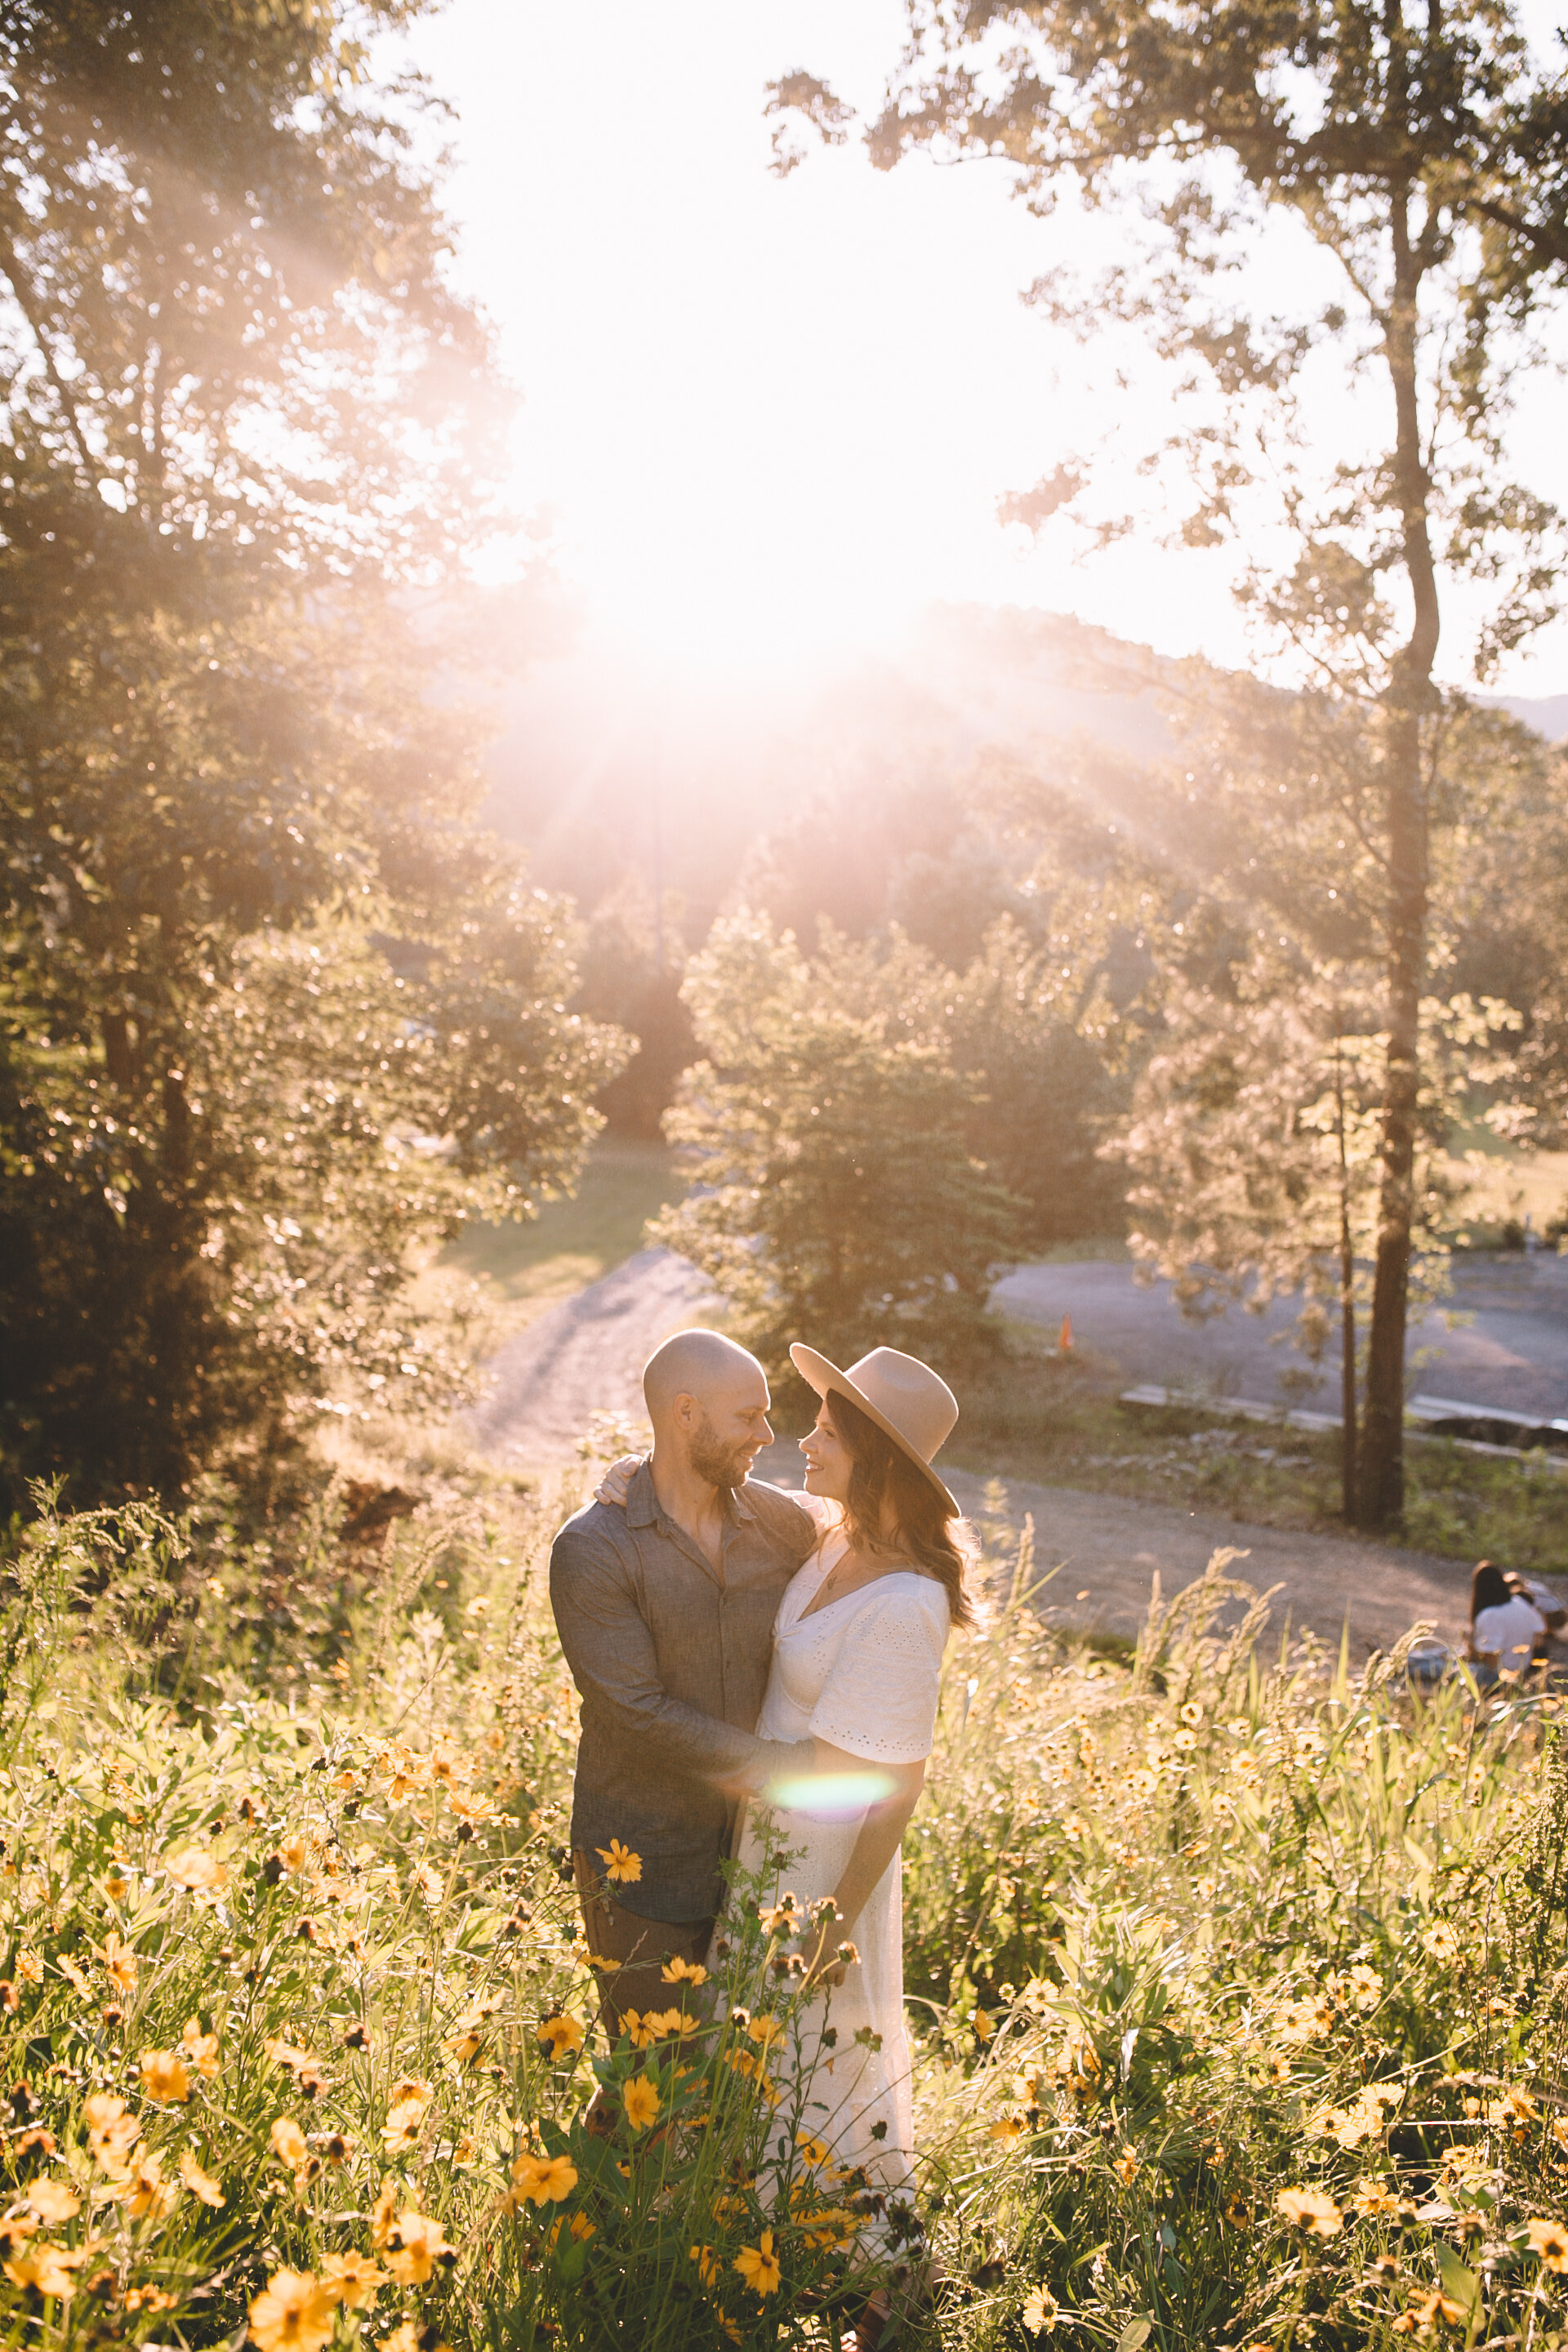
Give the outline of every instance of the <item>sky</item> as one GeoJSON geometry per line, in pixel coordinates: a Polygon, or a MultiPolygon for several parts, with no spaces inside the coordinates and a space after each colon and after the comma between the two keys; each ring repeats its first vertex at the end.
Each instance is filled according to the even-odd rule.
{"type": "MultiPolygon", "coordinates": [[[[720,686],[891,646],[921,610],[943,601],[1071,611],[1167,653],[1247,658],[1226,554],[1161,551],[1157,489],[1147,529],[1096,559],[998,522],[996,504],[1095,441],[1134,455],[1163,419],[1164,386],[1110,339],[1086,352],[1024,306],[1021,289],[1084,247],[1081,222],[1031,218],[999,164],[942,169],[920,155],[882,175],[857,145],[816,152],[786,180],[772,175],[765,83],[803,66],[869,110],[902,44],[902,0],[452,0],[415,35],[416,54],[455,111],[449,205],[460,230],[459,272],[496,320],[504,364],[522,394],[515,441],[516,495],[579,601],[587,630],[631,663],[720,686]]],[[[1532,487],[1568,504],[1568,454],[1549,416],[1562,387],[1528,389],[1520,435],[1532,487]]],[[[1529,696],[1568,690],[1568,627],[1561,624],[1510,663],[1497,689],[1529,696]]]]}

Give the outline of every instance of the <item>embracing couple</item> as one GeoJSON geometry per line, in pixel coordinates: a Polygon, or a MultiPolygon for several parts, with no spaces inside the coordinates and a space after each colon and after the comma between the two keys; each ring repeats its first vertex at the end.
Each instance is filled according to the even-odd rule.
{"type": "Polygon", "coordinates": [[[942,1651],[951,1627],[972,1622],[966,1538],[956,1503],[930,1463],[958,1418],[955,1398],[935,1371],[898,1350],[879,1347],[845,1372],[801,1344],[791,1359],[822,1402],[814,1429],[803,1442],[806,1493],[792,1496],[747,1475],[771,1436],[767,1380],[756,1359],[716,1332],[690,1329],[667,1341],[647,1362],[643,1385],[655,1443],[647,1460],[621,1462],[554,1542],[550,1589],[562,1645],[583,1700],[571,1836],[577,1885],[612,2035],[629,2011],[663,2011],[672,1997],[666,1965],[701,1966],[725,1894],[723,1861],[761,1871],[771,1843],[792,1857],[784,1884],[803,1907],[834,1901],[804,1950],[815,1980],[833,1983],[831,2053],[820,2061],[823,2137],[889,2198],[910,2199],[913,2185],[910,2059],[903,2017],[900,1842],[920,1793],[933,1735],[942,1651]],[[858,1952],[846,1967],[835,1956],[847,1937],[858,1952]]]}

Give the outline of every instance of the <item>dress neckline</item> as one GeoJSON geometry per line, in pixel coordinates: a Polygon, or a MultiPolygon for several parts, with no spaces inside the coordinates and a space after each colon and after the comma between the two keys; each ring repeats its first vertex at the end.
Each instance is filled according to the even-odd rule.
{"type": "MultiPolygon", "coordinates": [[[[783,1638],[810,1620],[826,1616],[850,1601],[864,1599],[883,1583],[900,1576],[910,1576],[923,1583],[937,1580],[923,1575],[920,1570],[912,1567],[901,1567],[884,1570],[867,1583],[858,1586],[819,1608],[808,1605],[802,1608],[791,1623],[783,1629],[776,1638],[783,1638]]],[[[842,1549],[836,1555],[831,1567],[819,1567],[817,1591],[850,1547],[846,1537],[842,1549]]],[[[817,1555],[819,1561],[822,1557],[820,1549],[817,1555]]]]}

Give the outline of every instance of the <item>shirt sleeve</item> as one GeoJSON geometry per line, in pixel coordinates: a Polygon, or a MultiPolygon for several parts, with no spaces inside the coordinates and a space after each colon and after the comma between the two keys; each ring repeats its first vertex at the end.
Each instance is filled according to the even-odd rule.
{"type": "Polygon", "coordinates": [[[934,1609],[925,1596],[907,1589],[868,1601],[848,1624],[808,1723],[812,1735],[872,1762],[910,1763],[927,1758],[932,1744],[946,1631],[945,1606],[934,1609]]]}
{"type": "Polygon", "coordinates": [[[661,1760],[689,1775],[714,1780],[738,1780],[753,1788],[773,1775],[810,1768],[811,1742],[767,1742],[669,1696],[658,1678],[654,1641],[620,1556],[612,1543],[588,1530],[568,1527],[557,1537],[551,1556],[549,1592],[563,1651],[584,1705],[591,1703],[647,1752],[651,1764],[661,1760]]]}

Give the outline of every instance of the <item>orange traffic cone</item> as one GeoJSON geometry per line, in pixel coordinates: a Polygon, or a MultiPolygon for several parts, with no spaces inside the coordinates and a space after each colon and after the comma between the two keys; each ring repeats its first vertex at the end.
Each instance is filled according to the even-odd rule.
{"type": "Polygon", "coordinates": [[[1060,1329],[1058,1343],[1058,1352],[1063,1354],[1071,1352],[1074,1345],[1070,1315],[1064,1315],[1060,1329]]]}

